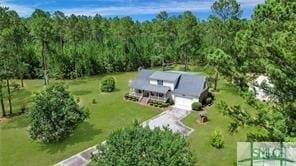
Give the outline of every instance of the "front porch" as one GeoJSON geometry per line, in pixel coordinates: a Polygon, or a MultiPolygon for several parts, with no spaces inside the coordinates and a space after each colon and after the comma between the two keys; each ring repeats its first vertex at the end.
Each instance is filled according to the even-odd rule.
{"type": "Polygon", "coordinates": [[[168,92],[164,93],[150,91],[137,89],[130,88],[130,90],[129,94],[133,96],[139,97],[139,101],[143,98],[154,99],[152,100],[157,100],[165,102],[167,101],[169,97],[168,92]]]}

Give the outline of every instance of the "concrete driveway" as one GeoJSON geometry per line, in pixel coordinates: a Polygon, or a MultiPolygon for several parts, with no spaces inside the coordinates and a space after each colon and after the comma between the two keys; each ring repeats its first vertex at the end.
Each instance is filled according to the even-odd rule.
{"type": "Polygon", "coordinates": [[[149,128],[153,129],[157,127],[164,128],[162,127],[167,127],[173,131],[174,132],[178,132],[184,136],[187,136],[193,132],[193,129],[186,126],[180,121],[182,119],[191,113],[191,111],[183,109],[173,107],[169,107],[167,111],[165,111],[162,113],[153,118],[148,120],[143,123],[143,126],[149,126],[149,128]]]}
{"type": "MultiPolygon", "coordinates": [[[[169,107],[167,111],[165,111],[158,115],[142,123],[143,126],[147,126],[147,125],[152,129],[159,127],[161,128],[165,126],[172,130],[174,132],[178,132],[182,134],[183,136],[187,136],[193,132],[193,129],[186,126],[180,121],[182,119],[191,113],[191,111],[183,109],[173,107],[169,107]]],[[[93,153],[97,153],[96,146],[97,145],[94,146],[89,148],[64,160],[54,165],[59,166],[86,166],[91,160],[91,154],[93,153]]]]}

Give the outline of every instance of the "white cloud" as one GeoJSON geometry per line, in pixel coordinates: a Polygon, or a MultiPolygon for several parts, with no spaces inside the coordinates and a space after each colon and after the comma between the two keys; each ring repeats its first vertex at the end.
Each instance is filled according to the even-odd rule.
{"type": "Polygon", "coordinates": [[[0,6],[3,7],[7,7],[12,10],[14,10],[21,16],[30,16],[34,10],[34,8],[28,6],[15,4],[13,3],[11,3],[7,1],[2,1],[1,3],[0,1],[0,6]]]}
{"type": "MultiPolygon", "coordinates": [[[[94,15],[98,13],[99,14],[104,16],[117,15],[126,15],[149,14],[155,14],[161,12],[159,11],[176,12],[182,12],[188,10],[192,11],[193,12],[205,11],[209,11],[213,3],[213,0],[207,0],[205,1],[187,1],[183,2],[173,1],[160,1],[159,3],[153,2],[155,3],[149,3],[149,0],[145,5],[140,6],[134,5],[130,5],[130,3],[129,2],[127,6],[123,6],[113,7],[115,6],[107,7],[88,7],[70,8],[58,9],[62,11],[67,15],[73,14],[80,15],[94,15]]],[[[241,4],[242,8],[254,7],[256,5],[265,1],[263,0],[238,0],[241,4]]]]}
{"type": "Polygon", "coordinates": [[[258,4],[264,3],[266,1],[264,0],[238,0],[238,1],[241,5],[243,7],[253,7],[257,5],[258,4]]]}
{"type": "Polygon", "coordinates": [[[176,12],[182,12],[187,10],[194,11],[198,11],[209,10],[212,3],[208,2],[193,1],[185,2],[178,2],[170,1],[172,2],[164,3],[151,3],[147,4],[144,6],[135,6],[129,5],[131,6],[110,7],[87,7],[64,9],[59,9],[68,15],[72,14],[83,15],[94,15],[98,13],[99,14],[104,16],[117,15],[126,15],[147,14],[155,14],[161,12],[159,11],[176,12]]]}
{"type": "MultiPolygon", "coordinates": [[[[51,10],[52,13],[54,9],[55,10],[59,10],[63,12],[67,15],[75,14],[78,15],[92,15],[99,14],[104,16],[119,15],[117,16],[126,15],[151,14],[155,14],[161,11],[174,12],[182,12],[188,10],[194,12],[205,11],[209,11],[212,4],[213,4],[214,0],[197,0],[185,1],[179,2],[181,1],[167,0],[159,0],[159,2],[152,2],[146,1],[139,3],[137,1],[129,0],[97,0],[98,4],[102,1],[107,1],[114,2],[113,6],[99,7],[93,6],[97,4],[89,4],[92,6],[83,6],[75,8],[56,8],[51,10]],[[117,2],[126,2],[124,6],[116,6],[114,5],[118,5],[117,2]]],[[[0,0],[0,6],[5,6],[18,12],[22,16],[29,16],[34,10],[34,6],[29,6],[16,4],[16,3],[9,0],[0,0]]],[[[258,4],[264,2],[264,0],[238,0],[239,3],[241,3],[242,8],[246,8],[253,7],[258,4]]],[[[44,10],[49,10],[45,8],[44,10]]]]}

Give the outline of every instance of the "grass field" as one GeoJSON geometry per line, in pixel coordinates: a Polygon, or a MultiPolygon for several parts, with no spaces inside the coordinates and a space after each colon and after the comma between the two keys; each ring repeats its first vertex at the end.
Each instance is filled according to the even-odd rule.
{"type": "MultiPolygon", "coordinates": [[[[28,115],[20,115],[0,124],[0,144],[0,165],[10,166],[14,166],[18,165],[23,166],[28,165],[32,166],[36,165],[51,165],[89,147],[99,143],[103,141],[111,131],[131,124],[135,119],[143,121],[159,113],[159,111],[133,103],[124,101],[123,96],[128,90],[127,84],[129,79],[132,79],[135,75],[135,73],[123,73],[114,75],[117,80],[118,85],[115,92],[108,94],[100,94],[99,89],[99,79],[102,77],[95,77],[64,82],[69,86],[68,90],[74,95],[80,97],[80,104],[89,109],[90,113],[90,119],[80,125],[70,137],[60,143],[52,144],[48,144],[39,143],[30,139],[27,132],[27,127],[29,123],[29,119],[28,115]],[[97,104],[92,104],[92,99],[97,99],[97,104]]],[[[28,102],[34,93],[42,89],[43,81],[41,80],[25,80],[25,90],[21,90],[18,94],[15,95],[14,104],[17,110],[22,101],[28,102]]]]}
{"type": "Polygon", "coordinates": [[[207,108],[207,114],[209,121],[205,124],[200,124],[195,121],[199,118],[199,113],[195,112],[191,114],[183,120],[183,123],[190,127],[194,129],[194,131],[188,138],[194,155],[197,159],[197,162],[207,166],[218,165],[223,165],[227,166],[236,165],[236,150],[237,142],[242,142],[246,141],[246,136],[247,128],[239,130],[239,132],[234,135],[230,135],[227,129],[228,129],[229,119],[221,114],[221,110],[219,110],[218,104],[222,99],[230,105],[241,105],[246,110],[253,111],[251,107],[244,103],[244,99],[238,95],[236,90],[233,86],[228,84],[224,81],[219,81],[219,92],[215,93],[216,101],[215,99],[214,104],[207,108]],[[215,130],[220,130],[223,135],[225,144],[223,149],[217,149],[211,146],[209,141],[211,136],[215,130]]]}
{"type": "MultiPolygon", "coordinates": [[[[15,117],[0,124],[0,163],[5,166],[14,165],[51,165],[72,155],[86,148],[94,145],[104,140],[111,131],[131,124],[133,120],[137,119],[143,121],[159,113],[160,111],[133,103],[124,101],[123,96],[128,90],[127,84],[129,80],[135,78],[136,72],[126,73],[114,74],[117,81],[117,88],[115,92],[108,94],[101,94],[99,91],[99,82],[100,76],[68,81],[63,81],[69,87],[68,90],[76,97],[80,97],[80,104],[90,110],[90,119],[80,125],[71,136],[62,142],[54,144],[45,144],[33,141],[29,137],[27,133],[27,127],[29,123],[29,116],[25,114],[15,117]],[[97,104],[92,104],[93,99],[97,99],[97,104]]],[[[248,109],[252,109],[245,104],[243,99],[238,95],[234,87],[222,80],[218,84],[220,91],[216,93],[216,99],[214,104],[208,108],[208,116],[210,121],[203,125],[196,123],[198,116],[197,112],[193,113],[183,120],[184,123],[195,130],[187,139],[189,140],[193,153],[197,160],[198,165],[235,165],[236,157],[236,141],[245,141],[245,137],[246,129],[235,135],[229,135],[227,128],[229,120],[221,114],[217,106],[218,100],[223,100],[230,104],[239,104],[248,109]],[[220,129],[224,135],[225,145],[223,149],[218,150],[212,147],[209,142],[210,136],[215,129],[220,129]]],[[[24,89],[20,90],[14,97],[13,104],[17,111],[23,102],[30,102],[34,93],[43,89],[43,80],[26,80],[24,89]]]]}

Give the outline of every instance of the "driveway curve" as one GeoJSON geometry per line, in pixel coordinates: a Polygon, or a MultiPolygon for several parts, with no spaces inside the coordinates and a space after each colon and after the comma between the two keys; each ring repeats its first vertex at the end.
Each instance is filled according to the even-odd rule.
{"type": "Polygon", "coordinates": [[[144,122],[143,121],[143,126],[149,126],[149,128],[153,129],[157,127],[164,128],[162,127],[167,127],[173,131],[173,132],[177,132],[184,136],[187,136],[193,132],[193,129],[183,124],[180,120],[184,118],[191,113],[191,111],[174,107],[170,107],[170,108],[162,113],[144,122]]]}
{"type": "MultiPolygon", "coordinates": [[[[157,127],[164,128],[162,127],[167,127],[173,131],[174,132],[179,132],[182,136],[187,136],[193,132],[193,129],[188,127],[183,124],[180,120],[184,118],[191,113],[191,111],[183,109],[173,107],[169,107],[168,110],[167,110],[156,116],[142,123],[143,126],[149,126],[149,128],[153,129],[157,127]]],[[[89,148],[66,159],[54,165],[57,166],[86,166],[91,161],[91,157],[93,153],[97,153],[96,147],[97,145],[94,146],[89,148]]],[[[106,141],[102,142],[103,143],[106,141]]]]}

